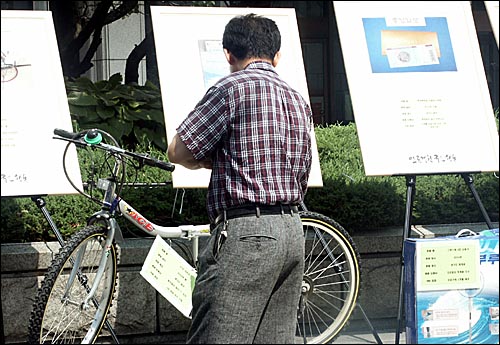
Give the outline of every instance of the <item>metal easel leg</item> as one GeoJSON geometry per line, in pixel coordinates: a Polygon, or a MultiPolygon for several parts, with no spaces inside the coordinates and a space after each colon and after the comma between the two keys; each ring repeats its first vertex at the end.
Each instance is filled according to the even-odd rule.
{"type": "Polygon", "coordinates": [[[473,184],[473,178],[470,174],[466,173],[462,173],[461,175],[467,185],[473,196],[482,214],[489,229],[493,229],[493,225],[486,210],[483,205],[477,192],[473,184]]]}
{"type": "Polygon", "coordinates": [[[405,217],[405,222],[403,232],[402,244],[401,265],[400,276],[399,293],[398,306],[397,327],[395,337],[395,344],[399,344],[400,336],[402,325],[403,306],[404,290],[404,276],[405,272],[404,267],[404,242],[409,236],[411,228],[411,223],[413,204],[415,193],[416,178],[415,174],[410,176],[406,176],[407,194],[406,208],[405,217]]]}
{"type": "Polygon", "coordinates": [[[377,332],[373,326],[365,312],[359,303],[356,303],[357,306],[360,310],[364,318],[371,330],[373,335],[377,342],[377,344],[383,344],[383,343],[377,332]]]}
{"type": "Polygon", "coordinates": [[[51,217],[49,212],[48,211],[45,207],[46,203],[42,196],[33,196],[32,195],[31,200],[35,202],[35,203],[42,213],[49,224],[57,239],[61,246],[63,246],[65,241],[64,240],[62,236],[55,223],[51,217]]]}

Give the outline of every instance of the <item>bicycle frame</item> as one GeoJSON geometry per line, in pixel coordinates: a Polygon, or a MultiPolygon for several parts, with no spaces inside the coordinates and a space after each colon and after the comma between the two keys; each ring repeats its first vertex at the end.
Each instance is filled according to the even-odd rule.
{"type": "MultiPolygon", "coordinates": [[[[194,261],[197,258],[199,245],[198,238],[204,236],[210,236],[210,230],[209,225],[183,225],[167,227],[156,224],[150,221],[136,210],[124,200],[120,198],[116,198],[112,204],[117,206],[107,211],[105,207],[90,218],[88,224],[91,225],[105,220],[108,231],[99,266],[94,283],[84,301],[82,307],[85,308],[96,292],[106,266],[107,254],[115,237],[122,238],[121,230],[116,218],[112,215],[118,212],[126,219],[140,229],[152,236],[159,236],[163,238],[182,238],[192,241],[192,250],[194,261]]],[[[79,262],[76,262],[70,275],[66,289],[68,292],[78,272],[79,262]]],[[[108,188],[113,189],[113,183],[110,183],[108,188]]],[[[78,256],[77,261],[82,260],[81,256],[78,256]]]]}
{"type": "MultiPolygon", "coordinates": [[[[101,179],[98,184],[105,192],[101,210],[90,217],[88,224],[90,225],[104,221],[108,232],[100,261],[99,267],[95,281],[84,301],[83,306],[86,306],[88,302],[92,299],[104,272],[106,266],[107,252],[115,239],[123,239],[120,226],[116,220],[116,214],[121,214],[124,218],[149,235],[154,236],[158,235],[163,238],[180,238],[192,241],[192,254],[195,261],[198,255],[198,249],[199,245],[198,238],[204,236],[210,236],[210,225],[194,225],[162,226],[154,223],[141,214],[123,199],[118,197],[114,196],[111,203],[110,198],[116,187],[116,183],[108,179],[103,182],[101,179]],[[111,208],[106,206],[111,204],[111,208]]],[[[71,273],[71,277],[68,282],[67,289],[68,291],[76,276],[79,265],[74,265],[71,273]]]]}
{"type": "Polygon", "coordinates": [[[156,224],[150,221],[144,216],[142,215],[123,199],[119,199],[118,204],[119,212],[129,221],[145,232],[153,236],[158,235],[163,238],[177,238],[194,239],[203,236],[210,236],[210,225],[182,225],[170,227],[162,226],[156,224]]]}
{"type": "Polygon", "coordinates": [[[120,199],[118,203],[119,212],[130,222],[145,232],[153,236],[157,236],[158,235],[163,238],[180,238],[190,240],[192,241],[192,254],[195,261],[198,256],[199,241],[198,240],[199,237],[206,237],[210,236],[210,224],[202,225],[181,225],[172,227],[160,226],[150,221],[131,206],[125,200],[120,199]]]}
{"type": "MultiPolygon", "coordinates": [[[[98,180],[97,187],[105,192],[101,204],[101,210],[93,215],[89,221],[89,225],[101,220],[104,218],[108,224],[110,230],[114,231],[109,238],[113,238],[122,239],[123,237],[119,226],[115,218],[115,214],[121,214],[127,220],[146,233],[152,236],[159,236],[163,238],[183,238],[191,240],[195,240],[193,244],[193,251],[197,253],[197,238],[203,236],[210,236],[210,225],[184,225],[167,227],[156,224],[142,215],[122,198],[116,195],[117,179],[121,170],[124,174],[125,166],[123,158],[119,155],[126,152],[125,150],[102,143],[102,147],[111,151],[115,159],[113,169],[110,177],[98,180]]],[[[192,257],[196,258],[197,254],[192,257]]]]}

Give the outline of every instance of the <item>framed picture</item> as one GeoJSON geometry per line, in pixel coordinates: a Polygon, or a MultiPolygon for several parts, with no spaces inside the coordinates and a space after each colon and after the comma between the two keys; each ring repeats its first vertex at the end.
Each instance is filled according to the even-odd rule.
{"type": "Polygon", "coordinates": [[[473,172],[491,172],[499,170],[499,139],[471,9],[469,1],[379,1],[375,2],[355,1],[333,1],[353,109],[358,132],[366,175],[404,175],[473,172]]]}
{"type": "MultiPolygon", "coordinates": [[[[203,96],[210,86],[222,77],[230,73],[228,64],[222,51],[222,38],[225,26],[234,16],[252,13],[265,16],[275,21],[281,33],[281,59],[276,69],[279,75],[309,101],[309,97],[295,12],[294,8],[241,8],[207,7],[151,6],[153,26],[163,104],[168,143],[172,140],[178,126],[203,96]]],[[[202,188],[208,187],[211,171],[206,169],[190,170],[178,165],[173,173],[173,187],[202,188]]],[[[313,164],[308,186],[323,186],[314,131],[312,131],[313,139],[313,164]]]]}
{"type": "MultiPolygon", "coordinates": [[[[54,129],[58,128],[73,131],[51,11],[7,11],[1,10],[1,56],[2,68],[1,91],[2,96],[1,109],[1,196],[31,196],[56,194],[73,194],[77,193],[67,180],[63,171],[62,160],[65,143],[52,138],[54,129]]],[[[74,145],[68,152],[68,170],[77,185],[81,183],[80,171],[74,145]]]]}

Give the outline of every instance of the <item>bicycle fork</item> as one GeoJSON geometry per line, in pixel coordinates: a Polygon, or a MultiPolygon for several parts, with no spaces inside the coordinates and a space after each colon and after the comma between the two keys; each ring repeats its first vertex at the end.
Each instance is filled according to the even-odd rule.
{"type": "MultiPolygon", "coordinates": [[[[89,301],[92,300],[106,269],[107,260],[111,249],[115,231],[115,226],[109,226],[109,230],[103,249],[95,279],[90,290],[80,306],[81,310],[87,310],[89,305],[89,301]]],[[[82,283],[88,288],[86,285],[87,281],[80,269],[85,254],[87,243],[81,248],[79,249],[73,264],[63,297],[64,300],[69,301],[69,293],[77,275],[81,279],[83,279],[82,283]]]]}

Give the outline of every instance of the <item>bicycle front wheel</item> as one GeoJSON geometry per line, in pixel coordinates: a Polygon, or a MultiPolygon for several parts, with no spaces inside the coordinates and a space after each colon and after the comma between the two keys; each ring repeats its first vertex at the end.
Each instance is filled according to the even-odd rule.
{"type": "Polygon", "coordinates": [[[36,296],[29,324],[29,335],[28,342],[33,343],[93,343],[98,335],[104,323],[112,301],[117,275],[117,252],[114,244],[109,248],[104,248],[107,235],[106,229],[101,226],[88,226],[77,232],[60,250],[52,262],[44,278],[36,296]],[[92,298],[86,299],[93,287],[96,288],[92,298]],[[102,267],[100,266],[103,255],[106,259],[102,267]],[[102,272],[100,280],[95,283],[96,277],[102,272]]]}
{"type": "Polygon", "coordinates": [[[346,324],[356,304],[360,286],[360,276],[359,253],[352,239],[345,229],[332,219],[318,213],[310,212],[300,212],[305,238],[305,263],[301,297],[298,308],[295,343],[324,344],[332,340],[346,324]]]}

